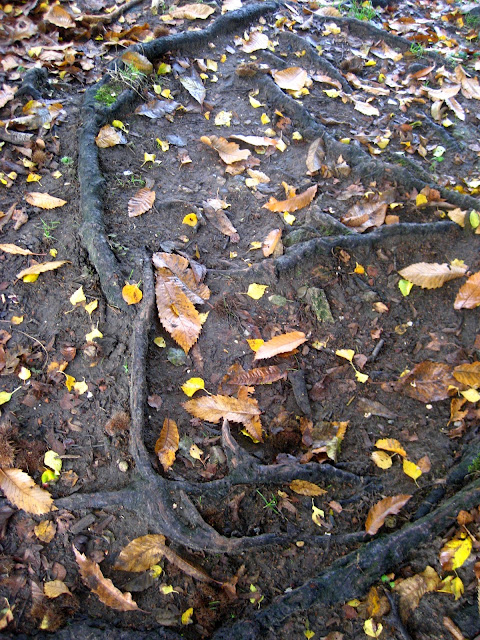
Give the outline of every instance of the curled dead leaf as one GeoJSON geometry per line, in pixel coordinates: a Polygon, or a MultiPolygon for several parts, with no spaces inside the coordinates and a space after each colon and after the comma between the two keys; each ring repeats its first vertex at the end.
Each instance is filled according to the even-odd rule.
{"type": "Polygon", "coordinates": [[[162,429],[155,445],[155,451],[163,467],[165,472],[172,466],[175,460],[176,451],[178,450],[179,440],[179,434],[177,425],[173,419],[165,418],[162,429]]]}
{"type": "Polygon", "coordinates": [[[371,535],[374,535],[383,525],[387,516],[395,514],[399,512],[412,496],[405,494],[401,494],[396,496],[387,497],[381,500],[372,507],[369,511],[365,525],[366,532],[371,535]]]}
{"type": "Polygon", "coordinates": [[[156,192],[147,188],[142,188],[129,200],[128,205],[128,217],[135,217],[141,215],[147,211],[152,208],[154,202],[156,197],[156,192]]]}
{"type": "Polygon", "coordinates": [[[201,141],[216,150],[222,160],[227,164],[231,164],[248,158],[251,153],[248,149],[240,149],[239,145],[233,142],[230,142],[226,139],[222,137],[212,136],[202,136],[201,141]]]}
{"type": "Polygon", "coordinates": [[[280,202],[273,197],[262,207],[274,212],[293,212],[303,208],[310,204],[314,197],[317,191],[318,185],[313,185],[304,192],[280,202]]]}

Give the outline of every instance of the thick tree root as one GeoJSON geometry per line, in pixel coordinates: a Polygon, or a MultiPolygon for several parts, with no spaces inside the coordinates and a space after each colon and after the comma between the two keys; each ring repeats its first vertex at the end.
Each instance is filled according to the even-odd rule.
{"type": "Polygon", "coordinates": [[[294,590],[275,599],[271,604],[252,614],[249,620],[242,621],[229,627],[223,627],[213,635],[213,640],[255,640],[282,626],[286,619],[295,613],[301,613],[317,603],[329,606],[358,597],[364,596],[370,586],[384,574],[393,570],[405,562],[410,552],[431,540],[452,525],[460,509],[468,510],[478,505],[480,498],[480,479],[477,479],[453,496],[429,515],[406,526],[392,534],[375,539],[336,561],[326,570],[294,590]]]}
{"type": "MultiPolygon", "coordinates": [[[[82,242],[99,277],[102,290],[109,304],[124,309],[128,308],[120,295],[125,275],[106,238],[103,214],[103,205],[102,198],[104,185],[95,138],[103,125],[112,120],[132,111],[141,98],[134,90],[124,91],[119,97],[115,104],[108,108],[99,104],[95,99],[98,89],[109,81],[110,77],[108,72],[101,80],[86,91],[81,114],[83,123],[79,132],[79,145],[78,172],[80,184],[80,209],[82,220],[80,235],[82,242]]],[[[274,2],[265,2],[251,5],[224,15],[220,17],[203,30],[186,32],[160,38],[145,45],[135,45],[130,49],[140,52],[153,62],[168,51],[194,49],[212,41],[216,36],[242,28],[261,16],[274,10],[278,5],[274,2]]],[[[125,65],[120,61],[113,61],[108,67],[112,71],[125,65]]]]}

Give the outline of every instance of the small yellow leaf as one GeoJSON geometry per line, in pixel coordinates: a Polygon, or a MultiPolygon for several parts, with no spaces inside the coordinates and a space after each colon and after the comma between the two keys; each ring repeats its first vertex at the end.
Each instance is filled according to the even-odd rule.
{"type": "Polygon", "coordinates": [[[325,515],[324,511],[316,507],[312,500],[312,520],[318,527],[324,526],[325,523],[323,519],[324,519],[325,515]]]}
{"type": "Polygon", "coordinates": [[[193,608],[189,608],[183,613],[181,617],[181,621],[183,625],[188,625],[193,623],[192,619],[193,613],[193,608]]]}
{"type": "Polygon", "coordinates": [[[161,594],[162,592],[165,596],[166,595],[173,593],[177,593],[179,592],[175,590],[172,585],[162,585],[160,588],[161,594]]]}
{"type": "Polygon", "coordinates": [[[84,336],[87,342],[91,342],[96,338],[103,338],[103,334],[98,330],[98,327],[94,328],[92,326],[92,331],[84,336]]]}
{"type": "Polygon", "coordinates": [[[44,464],[51,469],[58,475],[61,471],[62,467],[62,460],[58,454],[54,450],[49,450],[45,453],[44,460],[44,464]]]}
{"type": "Polygon", "coordinates": [[[31,376],[31,371],[27,368],[23,366],[22,366],[18,375],[19,378],[24,381],[28,380],[31,376]]]}
{"type": "Polygon", "coordinates": [[[422,475],[422,471],[415,463],[405,459],[403,461],[403,470],[406,475],[410,477],[415,481],[422,475]]]}
{"type": "Polygon", "coordinates": [[[255,283],[251,283],[248,288],[247,295],[255,300],[259,299],[263,296],[265,292],[268,287],[268,285],[263,285],[255,283]]]}
{"type": "Polygon", "coordinates": [[[22,323],[24,319],[24,316],[13,316],[11,319],[11,323],[15,325],[18,325],[22,323]]]}
{"type": "Polygon", "coordinates": [[[365,621],[363,628],[366,635],[370,637],[377,638],[380,636],[383,630],[383,625],[380,623],[376,623],[371,617],[365,621]]]}
{"type": "Polygon", "coordinates": [[[416,204],[417,206],[421,206],[428,203],[428,199],[424,194],[420,193],[416,196],[416,204]]]}
{"type": "Polygon", "coordinates": [[[367,382],[369,378],[369,376],[368,375],[361,372],[356,369],[355,370],[355,376],[358,381],[363,384],[367,382]]]}
{"type": "Polygon", "coordinates": [[[335,351],[336,355],[349,361],[352,362],[353,358],[355,354],[354,350],[348,349],[340,349],[335,351]]]}
{"type": "Polygon", "coordinates": [[[161,140],[160,138],[156,138],[156,142],[163,152],[167,152],[169,150],[170,146],[168,142],[168,141],[161,140]]]}
{"type": "Polygon", "coordinates": [[[154,579],[156,579],[162,574],[163,570],[161,566],[159,565],[154,565],[150,568],[149,572],[150,576],[154,579]]]}
{"type": "Polygon", "coordinates": [[[144,161],[141,166],[145,165],[148,162],[154,162],[156,158],[156,154],[150,154],[146,152],[144,152],[144,161]]]}
{"type": "Polygon", "coordinates": [[[354,273],[361,275],[365,274],[365,269],[362,265],[357,262],[354,271],[354,273]]]}
{"type": "Polygon", "coordinates": [[[385,451],[374,451],[371,455],[372,459],[377,466],[382,469],[386,470],[392,466],[392,459],[390,455],[385,451]]]}
{"type": "Polygon", "coordinates": [[[38,274],[28,274],[30,275],[23,276],[22,280],[26,283],[33,283],[37,281],[39,276],[38,274]]]}
{"type": "Polygon", "coordinates": [[[44,520],[34,527],[35,534],[39,540],[48,544],[54,537],[57,529],[55,524],[48,520],[44,520]]]}
{"type": "Polygon", "coordinates": [[[42,176],[38,175],[40,174],[33,173],[29,173],[26,180],[27,182],[28,183],[33,182],[37,182],[41,181],[42,176]]]}
{"type": "Polygon", "coordinates": [[[198,377],[192,377],[184,383],[181,387],[183,391],[188,397],[192,397],[195,393],[197,391],[201,389],[205,389],[205,383],[203,379],[198,377]]]}
{"type": "Polygon", "coordinates": [[[189,450],[189,455],[193,458],[197,460],[201,461],[201,458],[204,452],[195,444],[192,444],[189,450]]]}
{"type": "Polygon", "coordinates": [[[463,595],[464,591],[464,586],[462,580],[457,576],[455,577],[451,575],[445,578],[442,582],[440,586],[437,590],[438,592],[449,593],[453,595],[456,601],[463,595]]]}
{"type": "Polygon", "coordinates": [[[116,128],[120,129],[126,133],[128,133],[128,131],[123,122],[119,120],[113,120],[112,122],[112,126],[116,128]]]}
{"type": "Polygon", "coordinates": [[[309,640],[315,636],[315,632],[309,629],[308,629],[304,631],[304,636],[309,640]]]}
{"type": "Polygon", "coordinates": [[[220,111],[216,116],[214,122],[216,126],[225,126],[230,127],[231,124],[232,112],[226,111],[220,111]]]}
{"type": "Polygon", "coordinates": [[[470,555],[472,550],[472,541],[468,535],[463,538],[450,540],[445,544],[440,553],[440,562],[444,570],[449,571],[454,571],[463,565],[470,555]]]}
{"type": "Polygon", "coordinates": [[[74,383],[75,385],[76,380],[73,376],[66,374],[65,375],[66,377],[65,384],[69,392],[72,390],[74,383]]]}
{"type": "Polygon", "coordinates": [[[59,580],[55,580],[44,583],[44,593],[47,598],[53,599],[58,597],[63,594],[72,595],[70,591],[63,581],[59,580]]]}
{"type": "Polygon", "coordinates": [[[257,352],[260,347],[264,344],[264,340],[262,339],[247,339],[247,342],[252,351],[257,352]]]}
{"type": "Polygon", "coordinates": [[[403,457],[406,457],[406,452],[399,441],[395,439],[391,438],[383,438],[385,439],[380,439],[376,441],[375,445],[377,448],[399,454],[403,457]]]}
{"type": "Polygon", "coordinates": [[[166,347],[166,343],[164,338],[162,337],[156,337],[153,341],[156,346],[160,348],[164,348],[166,347]]]}
{"type": "Polygon", "coordinates": [[[413,287],[413,283],[407,280],[403,279],[401,279],[398,284],[399,288],[401,292],[404,297],[407,297],[411,291],[413,287]]]}
{"type": "Polygon", "coordinates": [[[336,98],[340,95],[340,91],[339,91],[335,89],[331,89],[327,90],[323,90],[323,91],[328,97],[332,98],[336,98]]]}
{"type": "Polygon", "coordinates": [[[299,141],[303,139],[303,137],[300,132],[296,131],[292,133],[292,139],[295,140],[299,141]]]}
{"type": "Polygon", "coordinates": [[[294,221],[295,223],[296,218],[294,215],[288,212],[284,212],[283,216],[286,223],[290,225],[293,225],[294,221]]]}
{"type": "Polygon", "coordinates": [[[91,314],[98,306],[98,300],[94,299],[96,300],[94,300],[86,305],[85,305],[84,309],[91,315],[91,314]]]}
{"type": "Polygon", "coordinates": [[[74,292],[70,298],[70,303],[74,306],[79,303],[86,302],[86,298],[84,294],[83,287],[82,285],[81,287],[74,292]]]}
{"type": "Polygon", "coordinates": [[[79,382],[75,382],[73,386],[75,392],[79,395],[81,395],[88,391],[88,386],[84,379],[83,381],[79,382]]]}
{"type": "Polygon", "coordinates": [[[122,290],[122,296],[125,301],[128,305],[135,304],[141,301],[143,295],[141,291],[136,284],[132,284],[126,283],[122,290]]]}
{"type": "Polygon", "coordinates": [[[189,213],[183,218],[182,223],[192,227],[196,226],[198,222],[198,219],[195,213],[189,213]]]}
{"type": "Polygon", "coordinates": [[[248,250],[257,250],[262,248],[262,242],[258,241],[252,241],[250,244],[250,249],[248,250]]]}
{"type": "Polygon", "coordinates": [[[480,393],[475,389],[468,389],[464,391],[461,391],[461,395],[466,398],[467,402],[475,403],[479,401],[480,399],[480,393]]]}
{"type": "Polygon", "coordinates": [[[11,398],[13,394],[5,391],[0,391],[0,405],[2,405],[10,401],[11,398]]]}
{"type": "Polygon", "coordinates": [[[261,118],[261,122],[264,126],[265,125],[270,123],[270,119],[267,114],[263,113],[262,114],[261,118]]]}
{"type": "Polygon", "coordinates": [[[249,99],[250,103],[253,108],[258,108],[264,106],[264,104],[255,99],[253,96],[249,95],[249,99]]]}

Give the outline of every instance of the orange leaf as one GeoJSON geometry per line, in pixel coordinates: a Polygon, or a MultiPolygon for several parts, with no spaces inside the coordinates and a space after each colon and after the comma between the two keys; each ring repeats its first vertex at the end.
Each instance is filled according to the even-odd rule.
{"type": "Polygon", "coordinates": [[[459,384],[455,379],[452,374],[453,367],[447,364],[429,361],[425,361],[416,365],[412,371],[398,380],[395,384],[395,390],[403,393],[408,396],[423,402],[433,402],[442,400],[449,397],[449,387],[457,387],[458,389],[459,384]]]}
{"type": "Polygon", "coordinates": [[[279,71],[275,71],[273,74],[274,81],[280,88],[290,90],[297,91],[303,88],[308,78],[307,72],[303,69],[299,67],[292,67],[279,71]]]}
{"type": "Polygon", "coordinates": [[[46,491],[37,486],[31,477],[26,473],[19,469],[11,468],[0,469],[0,487],[9,502],[10,502],[18,508],[30,513],[39,515],[47,513],[54,509],[52,496],[46,491]]]}
{"type": "Polygon", "coordinates": [[[25,195],[25,200],[30,204],[37,207],[44,209],[52,209],[64,206],[67,201],[57,198],[46,193],[36,192],[31,192],[25,195]]]}
{"type": "Polygon", "coordinates": [[[431,263],[422,263],[424,262],[411,265],[398,272],[401,277],[420,287],[430,289],[438,288],[447,282],[451,280],[463,277],[468,269],[467,265],[458,265],[431,263]]]}
{"type": "Polygon", "coordinates": [[[262,207],[274,212],[294,212],[307,206],[313,199],[316,193],[318,185],[314,185],[303,192],[303,193],[283,201],[278,201],[273,197],[262,207]]]}
{"type": "Polygon", "coordinates": [[[309,496],[319,496],[328,492],[317,485],[308,481],[295,479],[289,485],[291,490],[300,495],[309,496]]]}
{"type": "Polygon", "coordinates": [[[306,341],[306,337],[304,333],[299,331],[295,331],[279,335],[266,342],[256,351],[254,360],[269,358],[281,353],[285,353],[291,351],[306,341]]]}
{"type": "Polygon", "coordinates": [[[122,290],[122,296],[125,301],[128,305],[135,304],[139,303],[143,296],[142,292],[136,284],[132,284],[126,283],[122,290]]]}
{"type": "Polygon", "coordinates": [[[165,536],[158,534],[151,534],[136,538],[123,548],[115,562],[114,569],[131,572],[141,572],[146,571],[156,564],[164,556],[165,544],[165,536]]]}
{"type": "Polygon", "coordinates": [[[460,287],[454,303],[454,308],[458,310],[463,308],[468,309],[472,309],[478,307],[480,304],[480,272],[477,272],[468,278],[466,282],[460,287]]]}
{"type": "Polygon", "coordinates": [[[273,254],[281,238],[282,233],[282,229],[274,229],[269,232],[267,236],[264,240],[262,244],[262,251],[264,256],[267,257],[273,254]]]}
{"type": "Polygon", "coordinates": [[[173,465],[175,458],[176,451],[178,450],[179,440],[179,435],[178,428],[175,422],[169,418],[165,418],[160,435],[155,444],[155,451],[163,467],[165,472],[173,465]]]}
{"type": "Polygon", "coordinates": [[[73,546],[75,557],[80,569],[80,573],[84,582],[89,589],[98,596],[101,602],[112,609],[120,611],[125,611],[138,610],[137,604],[133,601],[130,592],[123,593],[115,587],[111,580],[104,577],[98,564],[88,559],[73,546]]]}
{"type": "Polygon", "coordinates": [[[192,399],[182,405],[191,415],[210,422],[217,423],[222,419],[230,421],[244,424],[248,430],[249,426],[254,431],[256,439],[261,440],[258,436],[258,428],[260,425],[258,417],[261,412],[255,399],[247,398],[239,399],[227,396],[215,395],[192,399]]]}
{"type": "Polygon", "coordinates": [[[383,525],[387,516],[398,513],[412,496],[405,494],[400,494],[400,495],[384,498],[374,505],[369,511],[365,525],[366,532],[371,535],[374,535],[383,525]]]}
{"type": "Polygon", "coordinates": [[[230,142],[224,138],[215,136],[202,136],[201,141],[216,150],[222,160],[227,164],[231,164],[248,158],[252,153],[247,149],[240,149],[239,145],[233,142],[230,142]]]}
{"type": "Polygon", "coordinates": [[[70,14],[58,4],[53,4],[50,8],[45,14],[44,19],[49,22],[59,27],[64,28],[71,28],[75,26],[75,22],[70,14]]]}
{"type": "Polygon", "coordinates": [[[147,188],[142,188],[129,200],[128,205],[128,217],[135,217],[140,215],[151,209],[155,200],[156,195],[155,191],[153,191],[147,188]]]}
{"type": "Polygon", "coordinates": [[[143,55],[137,52],[131,51],[126,51],[121,57],[121,59],[125,64],[133,66],[136,69],[141,73],[148,75],[153,72],[153,66],[151,62],[143,55]]]}
{"type": "Polygon", "coordinates": [[[406,452],[398,440],[390,438],[380,439],[376,441],[375,445],[377,448],[399,454],[403,457],[407,456],[406,452]]]}
{"type": "Polygon", "coordinates": [[[278,366],[269,366],[265,367],[255,368],[246,372],[242,371],[234,375],[227,381],[232,384],[249,386],[251,385],[266,384],[270,384],[281,379],[286,379],[286,372],[282,371],[278,366]]]}

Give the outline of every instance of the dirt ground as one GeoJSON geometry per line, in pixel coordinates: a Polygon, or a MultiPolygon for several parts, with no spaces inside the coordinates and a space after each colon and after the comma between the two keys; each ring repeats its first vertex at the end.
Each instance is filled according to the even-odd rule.
{"type": "MultiPolygon", "coordinates": [[[[364,531],[368,510],[385,496],[412,495],[399,514],[390,516],[377,536],[394,534],[410,523],[433,489],[444,487],[447,499],[460,489],[447,482],[448,473],[467,455],[475,460],[479,450],[477,409],[474,401],[452,420],[449,398],[416,399],[393,383],[419,363],[432,361],[453,367],[480,359],[478,309],[454,309],[454,301],[465,278],[401,295],[398,271],[412,264],[465,262],[469,276],[480,269],[478,242],[473,229],[438,225],[454,207],[471,211],[480,178],[478,99],[456,94],[466,119],[442,107],[454,123],[450,128],[434,121],[427,89],[444,87],[459,60],[474,78],[479,22],[444,18],[463,6],[439,0],[379,8],[370,23],[357,21],[347,9],[342,18],[311,14],[321,5],[288,3],[188,51],[170,51],[155,63],[171,64],[171,71],[134,87],[138,103],[170,95],[182,107],[155,119],[131,112],[121,116],[127,144],[97,149],[103,184],[103,222],[120,284],[137,282],[146,295],[143,256],[161,252],[179,254],[204,265],[211,296],[199,310],[208,314],[197,343],[186,355],[155,316],[148,330],[143,440],[154,472],[187,492],[204,521],[227,539],[275,534],[281,542],[230,553],[204,551],[167,540],[179,556],[204,570],[215,581],[205,584],[164,558],[160,576],[114,570],[118,553],[135,537],[162,533],[157,514],[116,504],[73,507],[76,496],[113,492],[137,486],[145,499],[155,500],[155,490],[139,473],[129,436],[132,388],[136,385],[132,351],[136,315],[154,299],[118,309],[106,298],[86,244],[82,202],[89,185],[80,186],[78,133],[88,114],[81,111],[85,90],[103,77],[106,63],[117,58],[132,40],[131,33],[116,48],[106,30],[149,24],[139,37],[166,26],[172,34],[206,26],[202,20],[162,20],[168,8],[153,16],[147,2],[133,7],[118,21],[83,36],[50,23],[27,39],[4,38],[0,54],[14,56],[22,67],[0,70],[2,84],[21,87],[31,46],[74,43],[77,63],[61,68],[54,57],[41,63],[49,75],[40,100],[61,104],[62,111],[50,128],[37,128],[29,145],[5,141],[0,152],[1,241],[31,250],[32,257],[0,251],[0,332],[3,357],[0,391],[16,392],[1,408],[0,467],[22,469],[41,486],[45,452],[53,449],[63,460],[59,479],[44,486],[55,499],[73,498],[47,515],[32,515],[3,499],[0,508],[0,595],[6,598],[14,616],[0,637],[37,637],[160,638],[259,637],[279,640],[308,637],[353,640],[364,637],[366,588],[351,586],[350,603],[299,600],[282,614],[278,599],[317,578],[330,564],[372,540],[364,531]],[[348,473],[326,479],[309,477],[327,492],[314,497],[293,492],[288,481],[273,483],[233,483],[224,491],[197,488],[230,476],[220,423],[192,417],[183,406],[187,399],[181,387],[191,377],[203,378],[207,392],[215,394],[233,364],[245,369],[276,364],[286,376],[270,384],[256,385],[253,394],[261,411],[263,442],[254,442],[230,419],[231,435],[257,465],[298,466],[307,462],[348,473]],[[402,232],[359,243],[300,253],[308,241],[351,233],[363,239],[376,232],[374,224],[362,235],[344,221],[352,205],[376,202],[405,225],[402,232]],[[104,605],[82,580],[72,546],[96,563],[122,592],[131,592],[139,611],[119,611],[104,605]],[[268,71],[300,66],[311,76],[331,76],[325,61],[352,87],[347,99],[327,95],[336,85],[315,79],[304,94],[289,95],[274,84],[268,71]],[[235,142],[251,152],[243,172],[235,175],[201,136],[271,136],[286,143],[282,148],[235,142]],[[415,463],[428,455],[430,468],[415,481],[404,472],[399,454],[385,471],[374,464],[375,442],[387,438],[398,440],[415,463]],[[308,338],[295,351],[258,362],[246,339],[269,339],[296,330],[308,338]],[[154,452],[165,417],[176,421],[181,439],[173,466],[165,472],[154,452]],[[314,200],[294,212],[295,220],[263,207],[271,198],[287,199],[282,182],[302,193],[316,184],[314,200]],[[33,261],[68,260],[67,264],[28,283],[16,276],[33,261]],[[193,66],[203,77],[207,95],[200,105],[177,79],[193,66]],[[128,217],[129,200],[145,185],[156,192],[154,206],[140,216],[128,217]],[[209,214],[208,199],[221,199],[237,235],[222,233],[209,214]],[[320,136],[309,117],[326,131],[326,147],[315,172],[305,164],[311,143],[320,136]],[[260,26],[272,47],[247,53],[237,39],[260,26]],[[66,200],[65,206],[49,210],[30,205],[24,196],[33,190],[66,200]],[[394,22],[406,46],[384,40],[401,58],[374,55],[394,22]],[[443,38],[408,41],[407,16],[443,38]],[[260,245],[273,229],[281,229],[283,248],[265,258],[260,245]],[[63,580],[72,594],[49,600],[42,593],[44,582],[63,580]],[[415,183],[400,179],[407,174],[442,192],[421,201],[415,183]],[[69,299],[82,285],[87,303],[97,299],[99,307],[90,314],[69,299]],[[452,61],[440,44],[451,37],[465,56],[452,61]],[[53,522],[56,534],[47,542],[37,535],[39,522],[53,522]],[[26,148],[43,151],[42,160],[32,168],[23,163],[26,148]],[[269,182],[249,186],[247,168],[267,174],[269,182]],[[351,99],[367,104],[369,97],[380,115],[364,115],[351,99]],[[268,285],[261,299],[246,295],[251,283],[268,285]],[[325,292],[321,316],[312,299],[312,287],[325,292]],[[255,626],[253,631],[227,631],[239,620],[255,626]],[[389,91],[372,93],[355,86],[351,73],[365,85],[389,91]],[[356,352],[352,364],[335,353],[343,348],[356,352]],[[214,124],[219,112],[229,112],[230,126],[214,124]],[[88,386],[67,389],[65,373],[88,386]],[[339,423],[347,423],[343,440],[333,440],[339,423]],[[312,505],[323,512],[321,526],[312,519],[312,505]],[[192,607],[192,624],[182,625],[180,617],[192,607]],[[406,223],[433,223],[411,233],[406,223]],[[195,227],[183,222],[193,212],[198,217],[195,227]],[[366,156],[347,159],[352,146],[366,156]],[[41,176],[39,183],[26,181],[31,171],[41,176]],[[18,379],[23,367],[32,373],[27,380],[18,379]],[[281,259],[296,255],[288,270],[281,259]],[[86,338],[97,327],[103,337],[86,338]],[[17,167],[16,180],[3,177],[17,167]],[[362,384],[355,372],[369,376],[362,384]],[[192,458],[192,444],[202,451],[192,458]]],[[[384,626],[379,638],[452,639],[444,619],[453,620],[465,638],[480,637],[475,567],[479,516],[472,503],[469,527],[474,552],[456,572],[465,587],[461,597],[434,591],[424,596],[404,624],[385,609],[373,617],[384,626]]],[[[414,576],[430,565],[444,578],[438,554],[460,525],[447,520],[443,529],[369,582],[383,595],[382,584],[414,576]]],[[[3,122],[21,114],[29,93],[6,103],[0,113],[3,122]]],[[[95,3],[76,3],[81,15],[99,10],[95,3]]],[[[42,15],[35,6],[28,19],[38,26],[42,15]]],[[[2,25],[15,22],[3,4],[2,25]]],[[[472,466],[465,481],[476,480],[472,466]]],[[[118,71],[115,81],[129,83],[118,71]]]]}

